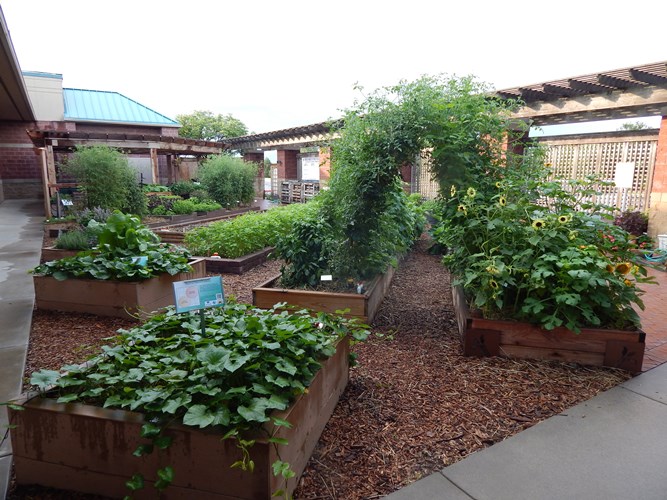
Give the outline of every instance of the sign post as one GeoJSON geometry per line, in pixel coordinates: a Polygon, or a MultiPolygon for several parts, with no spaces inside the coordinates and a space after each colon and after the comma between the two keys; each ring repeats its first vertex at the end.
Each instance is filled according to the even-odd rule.
{"type": "Polygon", "coordinates": [[[205,309],[213,307],[221,307],[225,305],[224,292],[221,275],[212,277],[174,282],[173,286],[176,309],[177,313],[199,310],[200,315],[202,335],[205,335],[205,309]]]}

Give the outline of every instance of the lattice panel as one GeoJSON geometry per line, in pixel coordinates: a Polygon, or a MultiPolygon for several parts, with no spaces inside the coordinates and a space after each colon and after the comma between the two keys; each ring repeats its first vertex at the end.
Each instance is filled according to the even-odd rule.
{"type": "Polygon", "coordinates": [[[577,144],[566,144],[548,143],[547,160],[551,165],[553,173],[553,178],[572,179],[582,179],[589,175],[595,175],[613,182],[615,174],[616,166],[619,162],[633,162],[635,166],[632,188],[628,189],[620,189],[613,186],[601,187],[602,194],[596,198],[596,202],[614,206],[622,210],[647,210],[657,143],[656,139],[642,141],[610,142],[600,143],[584,142],[577,144]]]}
{"type": "Polygon", "coordinates": [[[431,163],[431,157],[429,151],[425,150],[420,153],[420,154],[412,168],[411,181],[411,193],[420,193],[423,198],[428,199],[433,199],[437,197],[439,193],[439,188],[438,184],[433,178],[432,172],[430,167],[431,163]]]}

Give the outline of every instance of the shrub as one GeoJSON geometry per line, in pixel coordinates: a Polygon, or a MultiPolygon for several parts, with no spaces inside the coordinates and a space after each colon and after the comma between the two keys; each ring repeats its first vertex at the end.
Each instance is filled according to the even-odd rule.
{"type": "Polygon", "coordinates": [[[54,248],[70,250],[84,250],[92,248],[96,243],[96,238],[91,240],[91,235],[82,229],[76,229],[74,230],[65,232],[58,237],[55,242],[54,248]]]}
{"type": "Polygon", "coordinates": [[[642,212],[636,211],[626,211],[614,219],[614,224],[620,227],[630,234],[639,237],[648,231],[648,216],[642,212]]]}
{"type": "Polygon", "coordinates": [[[124,155],[117,150],[106,146],[87,146],[78,147],[62,166],[65,171],[76,179],[85,195],[85,207],[92,208],[97,207],[141,215],[146,212],[145,197],[136,180],[135,174],[124,155]]]}
{"type": "Polygon", "coordinates": [[[86,208],[76,214],[76,218],[78,223],[81,227],[87,227],[90,221],[94,220],[99,223],[105,223],[112,214],[112,210],[104,208],[98,207],[86,208]]]}
{"type": "Polygon", "coordinates": [[[169,187],[157,184],[144,184],[142,188],[142,189],[144,193],[155,192],[168,192],[170,191],[169,187]]]}
{"type": "Polygon", "coordinates": [[[209,194],[211,198],[225,207],[232,207],[241,204],[249,204],[254,199],[254,184],[257,171],[257,165],[253,163],[248,163],[239,158],[226,155],[217,155],[208,157],[202,164],[199,170],[201,184],[209,194]]]}
{"type": "Polygon", "coordinates": [[[192,195],[194,191],[201,189],[200,184],[192,181],[179,181],[170,185],[170,190],[172,194],[182,197],[184,199],[188,199],[192,195]]]}

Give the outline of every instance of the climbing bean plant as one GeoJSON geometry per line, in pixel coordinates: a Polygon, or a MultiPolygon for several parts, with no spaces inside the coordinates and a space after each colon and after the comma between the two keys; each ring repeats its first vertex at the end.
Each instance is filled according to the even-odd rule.
{"type": "Polygon", "coordinates": [[[293,279],[300,276],[312,281],[313,271],[312,262],[317,262],[317,270],[327,269],[334,275],[362,280],[385,271],[398,255],[406,251],[422,230],[423,218],[413,210],[403,190],[399,169],[412,163],[422,151],[430,151],[435,175],[441,185],[449,184],[454,177],[461,181],[503,166],[501,143],[509,135],[509,110],[517,103],[489,97],[488,88],[471,78],[449,78],[444,75],[424,78],[379,89],[366,95],[346,111],[338,132],[338,138],[332,142],[332,157],[330,189],[323,199],[320,216],[312,218],[316,223],[299,227],[299,240],[310,237],[318,243],[309,246],[309,258],[290,259],[290,255],[282,255],[287,261],[283,275],[293,279]]]}

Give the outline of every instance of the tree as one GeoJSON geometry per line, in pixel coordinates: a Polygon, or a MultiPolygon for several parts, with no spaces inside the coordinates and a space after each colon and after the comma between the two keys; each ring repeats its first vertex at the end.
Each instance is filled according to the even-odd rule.
{"type": "Polygon", "coordinates": [[[182,126],[179,130],[179,136],[195,139],[214,141],[220,141],[225,138],[232,137],[236,137],[248,134],[248,129],[241,121],[235,118],[231,114],[223,115],[219,114],[215,115],[209,111],[194,111],[193,113],[180,115],[175,116],[177,120],[182,126]]]}
{"type": "Polygon", "coordinates": [[[644,122],[640,121],[636,121],[638,122],[627,122],[622,124],[618,129],[619,130],[630,130],[628,131],[637,130],[645,130],[650,128],[649,125],[644,122]]]}

